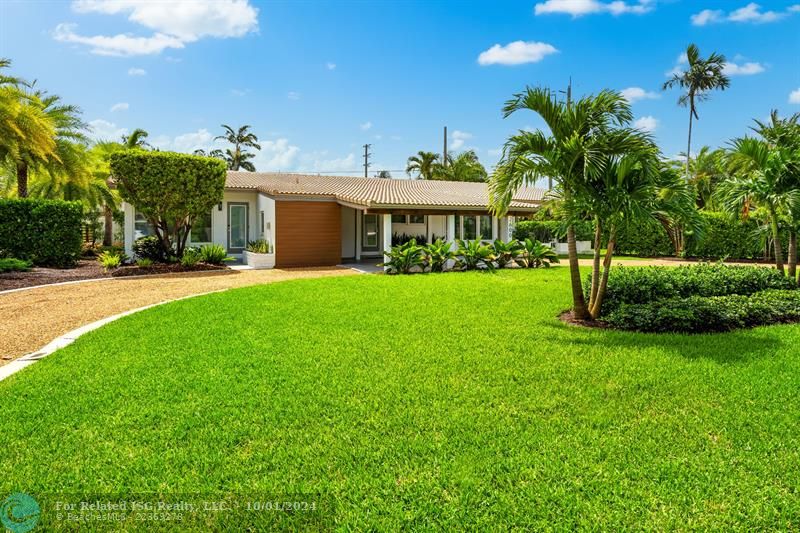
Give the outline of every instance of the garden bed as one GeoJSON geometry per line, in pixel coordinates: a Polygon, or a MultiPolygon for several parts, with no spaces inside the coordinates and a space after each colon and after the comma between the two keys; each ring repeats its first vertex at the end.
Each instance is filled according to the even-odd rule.
{"type": "Polygon", "coordinates": [[[57,283],[109,277],[95,259],[80,259],[75,268],[60,269],[56,268],[35,267],[28,271],[0,273],[0,291],[57,283]]]}
{"type": "Polygon", "coordinates": [[[198,263],[190,267],[185,266],[179,263],[155,263],[149,266],[141,266],[133,265],[121,267],[112,271],[110,276],[117,277],[122,277],[142,275],[151,275],[175,273],[203,271],[226,270],[228,267],[224,265],[215,265],[204,263],[198,263]]]}

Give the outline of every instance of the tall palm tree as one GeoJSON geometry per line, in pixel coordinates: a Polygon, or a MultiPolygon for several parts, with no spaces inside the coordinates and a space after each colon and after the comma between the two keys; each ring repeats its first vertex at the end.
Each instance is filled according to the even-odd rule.
{"type": "Polygon", "coordinates": [[[433,173],[435,165],[440,160],[440,155],[433,152],[423,151],[419,151],[416,155],[409,157],[407,161],[406,173],[410,176],[412,173],[416,173],[418,179],[422,179],[429,180],[433,179],[433,173]]]}
{"type": "Polygon", "coordinates": [[[691,143],[693,119],[699,120],[696,104],[709,98],[709,92],[716,89],[725,90],[730,84],[730,79],[723,72],[726,60],[724,55],[713,53],[707,58],[702,58],[698,47],[694,44],[690,44],[687,48],[686,53],[687,65],[686,70],[674,73],[670,79],[663,84],[663,90],[677,86],[686,92],[677,99],[680,106],[689,108],[689,121],[686,160],[686,176],[688,181],[690,171],[691,143]]]}
{"type": "MultiPolygon", "coordinates": [[[[546,88],[529,88],[525,92],[517,94],[505,104],[503,111],[505,118],[521,110],[532,111],[540,115],[548,127],[549,133],[542,131],[520,131],[506,142],[502,158],[490,180],[490,198],[493,211],[499,215],[506,212],[516,190],[526,184],[534,184],[538,179],[553,178],[565,203],[571,203],[585,186],[588,174],[601,171],[610,154],[624,152],[624,143],[620,141],[621,146],[611,146],[606,137],[609,129],[629,123],[632,119],[630,105],[620,94],[605,90],[594,96],[587,96],[575,102],[561,102],[555,93],[546,88]]],[[[574,316],[579,319],[590,319],[591,317],[583,292],[576,245],[574,220],[567,220],[567,237],[574,316]]]]}
{"type": "Polygon", "coordinates": [[[703,146],[690,161],[690,182],[696,191],[696,200],[698,208],[714,211],[717,210],[714,193],[717,187],[727,176],[725,168],[725,152],[721,149],[712,150],[709,146],[703,146]]]}
{"type": "Polygon", "coordinates": [[[485,182],[488,177],[486,169],[480,162],[476,153],[472,150],[467,150],[454,157],[451,153],[447,155],[447,164],[434,163],[432,171],[432,179],[438,180],[471,182],[485,182]]]}
{"type": "Polygon", "coordinates": [[[221,139],[227,141],[234,146],[232,149],[226,149],[224,158],[227,162],[229,170],[239,170],[240,168],[252,172],[256,170],[254,164],[249,160],[255,157],[255,154],[243,150],[246,148],[261,149],[257,136],[253,133],[248,131],[251,126],[245,125],[235,130],[226,124],[221,125],[225,130],[225,134],[215,138],[215,140],[221,139]]]}

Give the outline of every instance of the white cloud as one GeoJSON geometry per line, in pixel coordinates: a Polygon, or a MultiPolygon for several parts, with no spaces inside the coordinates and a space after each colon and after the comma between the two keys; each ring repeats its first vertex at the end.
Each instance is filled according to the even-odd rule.
{"type": "Polygon", "coordinates": [[[226,144],[222,141],[215,141],[213,136],[207,129],[203,128],[193,132],[185,133],[172,137],[165,135],[160,135],[149,139],[150,144],[162,150],[186,153],[191,153],[196,150],[201,149],[208,152],[216,148],[222,148],[226,144]]]}
{"type": "Polygon", "coordinates": [[[651,116],[644,116],[637,119],[634,123],[634,127],[643,131],[647,132],[651,132],[655,131],[658,125],[658,121],[655,117],[651,116]]]}
{"type": "Polygon", "coordinates": [[[790,92],[788,101],[792,104],[800,104],[800,88],[799,88],[795,90],[791,92],[790,92]]]}
{"type": "Polygon", "coordinates": [[[139,68],[131,67],[133,68],[129,68],[128,73],[128,75],[133,76],[142,76],[146,75],[146,70],[139,68]]]}
{"type": "Polygon", "coordinates": [[[91,53],[101,55],[124,56],[157,54],[168,48],[179,49],[192,42],[205,38],[220,38],[241,37],[258,29],[258,10],[249,4],[249,0],[219,0],[209,1],[187,0],[173,0],[169,2],[154,2],[146,0],[73,0],[72,9],[78,13],[97,13],[109,15],[126,15],[129,21],[153,31],[152,35],[143,37],[127,34],[86,36],[75,33],[75,24],[59,24],[52,35],[59,41],[85,45],[89,47],[91,53]]]}
{"type": "Polygon", "coordinates": [[[703,26],[714,23],[728,22],[751,23],[764,23],[773,22],[800,10],[800,4],[790,6],[783,12],[778,12],[769,10],[763,11],[760,5],[754,2],[752,2],[740,8],[733,10],[726,14],[723,10],[717,10],[705,9],[695,14],[690,17],[691,23],[696,26],[703,26]]]}
{"type": "Polygon", "coordinates": [[[454,150],[458,150],[464,146],[465,142],[474,136],[470,133],[458,130],[454,130],[451,135],[450,149],[454,150]]]}
{"type": "Polygon", "coordinates": [[[262,141],[260,144],[262,148],[255,158],[255,164],[257,169],[263,171],[282,171],[295,170],[300,149],[299,147],[290,143],[288,139],[284,138],[279,138],[275,140],[262,141]]]}
{"type": "Polygon", "coordinates": [[[115,104],[110,108],[110,112],[112,112],[125,111],[129,109],[129,104],[124,102],[120,102],[120,103],[115,104]]]}
{"type": "Polygon", "coordinates": [[[366,122],[359,125],[359,126],[362,131],[366,131],[372,128],[372,123],[369,121],[366,122]]]}
{"type": "Polygon", "coordinates": [[[326,64],[326,68],[329,70],[335,70],[337,66],[336,63],[331,62],[327,62],[326,64]]]}
{"type": "Polygon", "coordinates": [[[360,166],[354,153],[351,153],[344,157],[331,157],[327,150],[319,152],[314,152],[304,157],[299,170],[307,172],[344,172],[356,170],[360,166]]]}
{"type": "Polygon", "coordinates": [[[631,104],[641,100],[652,99],[658,99],[661,95],[658,93],[650,91],[646,91],[645,89],[638,87],[629,87],[620,91],[623,97],[631,104]]]}
{"type": "Polygon", "coordinates": [[[298,100],[301,98],[301,94],[299,92],[291,91],[287,93],[287,98],[290,100],[298,100]]]}
{"type": "Polygon", "coordinates": [[[481,53],[478,58],[478,63],[483,66],[496,64],[507,65],[515,65],[538,62],[548,55],[559,52],[556,48],[548,43],[531,41],[526,42],[521,40],[512,42],[503,46],[496,44],[481,53]]]}
{"type": "Polygon", "coordinates": [[[723,67],[723,73],[724,73],[730,76],[743,75],[752,75],[764,72],[765,68],[763,65],[757,62],[747,62],[740,64],[729,62],[723,67]]]}
{"type": "Polygon", "coordinates": [[[242,97],[246,95],[250,92],[249,89],[237,89],[235,88],[230,91],[232,95],[238,97],[242,97]]]}
{"type": "Polygon", "coordinates": [[[116,141],[120,140],[122,136],[128,134],[128,129],[123,127],[119,127],[115,124],[102,119],[97,119],[89,122],[88,124],[91,132],[90,135],[93,139],[100,141],[116,141]]]}
{"type": "Polygon", "coordinates": [[[609,13],[613,15],[629,14],[643,14],[652,10],[655,2],[652,0],[641,0],[630,2],[620,0],[616,0],[611,2],[604,2],[597,0],[547,0],[535,5],[534,11],[536,15],[555,14],[567,14],[573,17],[579,17],[585,15],[601,13],[609,13]]]}

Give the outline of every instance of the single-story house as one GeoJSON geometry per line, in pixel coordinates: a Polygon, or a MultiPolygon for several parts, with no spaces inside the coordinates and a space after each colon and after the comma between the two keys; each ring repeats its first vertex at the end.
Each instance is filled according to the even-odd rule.
{"type": "MultiPolygon", "coordinates": [[[[485,183],[436,181],[229,171],[223,200],[206,215],[195,220],[190,237],[191,246],[214,242],[223,245],[231,256],[241,256],[249,241],[263,238],[270,242],[275,251],[275,267],[327,266],[372,257],[378,258],[391,246],[393,234],[425,237],[429,243],[440,237],[450,241],[457,239],[511,239],[514,217],[532,215],[541,204],[545,191],[537,188],[521,188],[511,202],[507,216],[494,218],[488,210],[488,189],[485,183]]],[[[130,255],[134,239],[153,233],[147,221],[132,205],[124,204],[126,252],[130,255]]]]}

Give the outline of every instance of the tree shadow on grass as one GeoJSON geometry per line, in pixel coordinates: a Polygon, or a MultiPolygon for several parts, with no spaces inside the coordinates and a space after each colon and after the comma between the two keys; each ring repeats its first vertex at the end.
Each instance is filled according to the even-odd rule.
{"type": "Polygon", "coordinates": [[[557,319],[541,323],[542,329],[548,329],[552,334],[547,336],[556,341],[583,347],[596,351],[613,349],[632,350],[646,350],[655,349],[668,352],[689,359],[710,359],[719,363],[746,363],[758,358],[771,356],[791,349],[799,344],[790,341],[787,328],[795,327],[800,333],[800,325],[783,325],[764,326],[721,333],[684,334],[674,333],[644,333],[623,331],[604,328],[592,328],[564,323],[557,319]]]}

